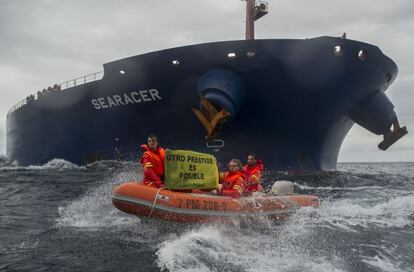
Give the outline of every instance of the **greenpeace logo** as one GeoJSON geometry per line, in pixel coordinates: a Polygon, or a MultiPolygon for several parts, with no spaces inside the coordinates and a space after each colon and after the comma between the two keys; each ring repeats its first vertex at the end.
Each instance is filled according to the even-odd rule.
{"type": "Polygon", "coordinates": [[[158,100],[162,100],[161,96],[159,95],[159,91],[156,89],[149,89],[147,90],[143,90],[120,94],[121,95],[115,95],[95,98],[91,100],[91,104],[93,105],[96,110],[109,109],[107,108],[120,107],[125,106],[131,104],[136,104],[149,102],[158,100]]]}

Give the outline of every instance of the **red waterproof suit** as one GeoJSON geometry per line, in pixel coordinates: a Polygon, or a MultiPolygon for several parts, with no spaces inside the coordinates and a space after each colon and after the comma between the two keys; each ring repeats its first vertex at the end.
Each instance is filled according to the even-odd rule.
{"type": "Polygon", "coordinates": [[[242,172],[238,171],[239,172],[227,172],[223,174],[222,179],[222,184],[221,195],[228,196],[236,198],[242,196],[245,190],[245,176],[242,172]]]}
{"type": "Polygon", "coordinates": [[[164,170],[165,152],[162,147],[158,146],[156,150],[152,150],[146,145],[141,145],[141,148],[145,151],[141,158],[140,162],[144,169],[144,176],[143,183],[147,185],[159,188],[164,185],[163,178],[164,180],[164,170]]]}
{"type": "Polygon", "coordinates": [[[243,167],[244,174],[246,175],[246,192],[250,193],[259,191],[259,185],[260,187],[262,173],[264,168],[263,163],[261,160],[257,160],[257,161],[256,165],[252,166],[246,165],[243,167]]]}

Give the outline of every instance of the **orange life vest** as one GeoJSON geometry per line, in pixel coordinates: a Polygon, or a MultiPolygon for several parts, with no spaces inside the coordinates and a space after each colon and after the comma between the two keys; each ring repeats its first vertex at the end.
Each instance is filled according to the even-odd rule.
{"type": "Polygon", "coordinates": [[[245,188],[245,176],[242,172],[239,171],[235,172],[225,172],[222,178],[222,194],[225,195],[233,197],[238,197],[242,195],[243,195],[245,188]]]}
{"type": "Polygon", "coordinates": [[[244,174],[246,175],[246,187],[247,185],[246,191],[249,192],[255,192],[259,190],[259,185],[261,182],[261,178],[263,170],[263,164],[261,160],[257,160],[257,161],[256,165],[252,166],[246,165],[243,167],[244,174]]]}
{"type": "Polygon", "coordinates": [[[159,146],[158,146],[156,150],[150,149],[146,144],[140,146],[145,150],[145,151],[140,161],[144,168],[144,169],[149,168],[153,168],[153,169],[158,176],[163,177],[164,175],[164,170],[165,152],[163,148],[159,146]]]}

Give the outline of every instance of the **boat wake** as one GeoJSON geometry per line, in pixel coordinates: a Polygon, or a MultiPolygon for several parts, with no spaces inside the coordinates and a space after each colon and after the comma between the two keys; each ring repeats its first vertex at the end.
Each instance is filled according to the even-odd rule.
{"type": "MultiPolygon", "coordinates": [[[[58,208],[59,213],[59,217],[57,220],[57,225],[61,227],[71,227],[82,228],[92,230],[102,228],[133,225],[140,221],[138,218],[121,212],[113,207],[111,200],[111,194],[114,187],[124,182],[134,180],[139,180],[142,178],[142,174],[137,170],[131,170],[127,171],[121,170],[121,172],[115,173],[111,176],[104,179],[102,183],[96,187],[89,190],[77,199],[66,205],[58,208]]],[[[103,167],[108,168],[110,164],[112,168],[116,168],[121,166],[110,162],[99,162],[87,167],[103,167]]],[[[126,162],[124,166],[128,167],[129,166],[126,162]]]]}
{"type": "Polygon", "coordinates": [[[293,220],[286,224],[269,226],[261,229],[240,228],[234,225],[215,225],[201,226],[159,244],[157,254],[157,264],[159,268],[171,271],[342,271],[342,259],[338,256],[324,256],[320,254],[313,254],[319,250],[313,246],[314,240],[312,229],[303,224],[308,220],[293,220]]]}
{"type": "Polygon", "coordinates": [[[374,203],[372,198],[355,200],[356,199],[345,199],[333,202],[322,203],[322,206],[318,212],[318,216],[326,223],[332,226],[337,226],[350,231],[358,231],[361,227],[366,228],[378,227],[381,228],[401,228],[414,225],[414,195],[401,196],[382,200],[374,203]]]}
{"type": "MultiPolygon", "coordinates": [[[[353,267],[352,264],[356,259],[359,264],[363,264],[376,271],[407,271],[401,267],[400,257],[402,253],[396,250],[398,243],[379,239],[373,241],[369,235],[373,229],[381,233],[387,233],[391,230],[402,230],[414,227],[414,195],[410,194],[397,197],[370,199],[372,198],[342,199],[323,202],[319,209],[308,208],[300,210],[287,221],[280,224],[270,223],[244,227],[236,224],[230,225],[212,225],[198,226],[178,235],[173,235],[168,239],[157,246],[157,264],[159,268],[171,271],[349,271],[364,270],[364,267],[353,267]],[[354,248],[345,248],[351,244],[354,248]],[[341,248],[345,249],[344,253],[341,248]]],[[[366,190],[365,186],[361,186],[360,190],[366,190]]],[[[372,190],[378,190],[375,186],[372,190]]]]}
{"type": "Polygon", "coordinates": [[[404,188],[395,188],[394,191],[380,183],[373,185],[349,183],[346,187],[294,184],[301,189],[330,194],[340,191],[341,195],[337,199],[327,198],[318,209],[312,208],[300,209],[285,222],[276,223],[261,218],[254,222],[236,221],[231,224],[181,224],[152,219],[140,218],[119,211],[111,204],[111,192],[115,186],[124,182],[142,179],[142,172],[136,169],[136,164],[105,162],[99,162],[87,166],[87,169],[112,169],[113,173],[75,200],[59,207],[59,216],[56,222],[57,228],[98,233],[110,232],[113,237],[124,242],[144,243],[156,257],[155,263],[159,269],[169,271],[368,271],[407,271],[407,261],[401,260],[401,256],[407,256],[403,252],[414,246],[412,242],[407,244],[407,248],[400,248],[399,244],[405,231],[410,236],[409,229],[414,228],[414,195],[409,191],[404,194],[404,188]],[[386,189],[388,196],[381,193],[386,189]],[[393,233],[398,233],[397,237],[392,237],[393,233]]]}

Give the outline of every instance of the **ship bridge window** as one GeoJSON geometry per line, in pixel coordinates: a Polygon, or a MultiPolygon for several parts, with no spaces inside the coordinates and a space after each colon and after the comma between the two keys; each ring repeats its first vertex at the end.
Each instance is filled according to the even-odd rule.
{"type": "Polygon", "coordinates": [[[123,70],[118,71],[120,72],[120,74],[124,75],[126,72],[123,70]]]}
{"type": "Polygon", "coordinates": [[[336,45],[334,48],[334,52],[335,56],[341,56],[343,54],[343,50],[341,46],[340,45],[336,45]]]}
{"type": "Polygon", "coordinates": [[[364,61],[367,57],[367,53],[365,49],[361,49],[358,53],[358,56],[359,60],[364,61]]]}
{"type": "Polygon", "coordinates": [[[246,55],[248,58],[251,58],[256,56],[256,52],[252,50],[251,50],[247,52],[246,55]]]}
{"type": "Polygon", "coordinates": [[[177,66],[181,63],[180,62],[178,59],[174,59],[173,61],[172,59],[172,65],[177,66]]]}
{"type": "Polygon", "coordinates": [[[229,52],[228,54],[227,52],[227,57],[230,59],[232,59],[236,57],[236,53],[234,52],[229,52]]]}

